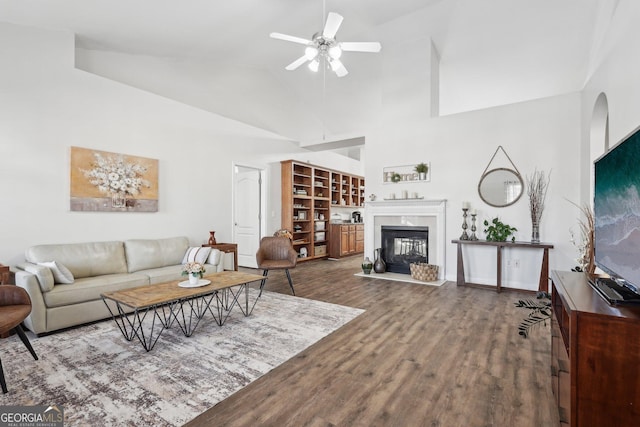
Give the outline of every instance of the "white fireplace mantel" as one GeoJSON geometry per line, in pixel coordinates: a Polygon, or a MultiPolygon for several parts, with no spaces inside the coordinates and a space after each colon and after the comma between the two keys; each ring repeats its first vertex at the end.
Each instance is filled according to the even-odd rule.
{"type": "Polygon", "coordinates": [[[430,234],[430,240],[434,234],[436,253],[434,258],[430,257],[429,263],[439,265],[439,279],[446,278],[446,200],[404,199],[396,199],[394,200],[372,201],[366,202],[364,211],[365,245],[365,254],[369,256],[373,254],[380,237],[376,235],[385,219],[391,217],[395,220],[399,219],[402,224],[411,225],[412,221],[419,220],[423,217],[428,217],[435,220],[435,233],[430,234]]]}

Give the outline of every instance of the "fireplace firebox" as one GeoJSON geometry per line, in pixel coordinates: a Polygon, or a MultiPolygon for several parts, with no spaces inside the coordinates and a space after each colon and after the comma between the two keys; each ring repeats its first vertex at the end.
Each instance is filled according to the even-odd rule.
{"type": "Polygon", "coordinates": [[[381,226],[382,257],[386,264],[386,271],[406,274],[410,274],[410,264],[418,262],[428,263],[428,243],[429,227],[423,226],[381,226]]]}

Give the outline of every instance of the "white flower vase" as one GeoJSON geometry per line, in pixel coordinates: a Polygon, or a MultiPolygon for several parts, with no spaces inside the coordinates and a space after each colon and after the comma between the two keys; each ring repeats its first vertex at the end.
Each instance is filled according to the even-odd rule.
{"type": "Polygon", "coordinates": [[[199,281],[200,278],[199,275],[195,274],[189,274],[189,283],[192,285],[197,285],[199,281]]]}

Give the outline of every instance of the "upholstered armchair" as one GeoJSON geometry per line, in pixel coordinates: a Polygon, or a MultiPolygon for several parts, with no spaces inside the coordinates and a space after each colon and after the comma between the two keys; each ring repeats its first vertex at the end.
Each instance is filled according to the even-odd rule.
{"type": "MultiPolygon", "coordinates": [[[[11,285],[0,285],[0,335],[13,330],[16,332],[35,360],[39,360],[20,324],[31,313],[31,301],[27,292],[22,288],[11,285]]],[[[3,393],[8,393],[1,360],[0,359],[0,383],[3,393]]]]}
{"type": "Polygon", "coordinates": [[[256,254],[256,259],[258,267],[263,270],[263,274],[264,278],[261,282],[260,289],[260,296],[265,285],[269,270],[280,270],[284,269],[293,295],[296,295],[289,270],[296,267],[297,259],[297,254],[292,245],[291,241],[288,237],[280,236],[275,237],[266,237],[262,238],[259,249],[256,254]]]}

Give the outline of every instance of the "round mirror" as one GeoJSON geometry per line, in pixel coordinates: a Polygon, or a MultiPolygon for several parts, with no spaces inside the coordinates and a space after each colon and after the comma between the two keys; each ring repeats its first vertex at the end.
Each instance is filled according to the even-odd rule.
{"type": "Polygon", "coordinates": [[[513,204],[520,198],[523,192],[524,183],[519,173],[511,169],[503,168],[496,168],[488,171],[482,176],[478,185],[478,191],[482,200],[489,205],[495,207],[505,207],[513,204]]]}

